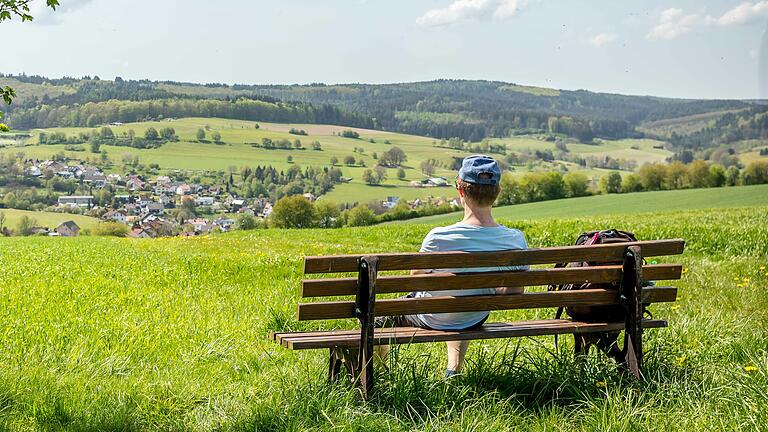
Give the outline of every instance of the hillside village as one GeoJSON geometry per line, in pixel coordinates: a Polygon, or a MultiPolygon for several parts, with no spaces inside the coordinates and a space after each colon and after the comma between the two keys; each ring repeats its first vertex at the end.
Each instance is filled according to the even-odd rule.
{"type": "MultiPolygon", "coordinates": [[[[169,175],[158,175],[151,179],[138,174],[125,174],[105,173],[98,167],[63,161],[49,160],[32,160],[26,160],[19,169],[23,177],[30,179],[59,179],[79,182],[81,186],[78,190],[89,190],[90,194],[57,196],[56,205],[47,209],[58,212],[87,215],[128,227],[128,237],[149,238],[173,236],[193,236],[218,232],[227,232],[237,228],[247,219],[257,224],[269,218],[275,204],[275,199],[262,196],[251,198],[240,197],[223,185],[200,184],[177,180],[169,175]],[[110,191],[110,200],[96,199],[100,191],[110,191]]],[[[75,222],[68,221],[54,228],[35,227],[30,230],[32,235],[75,236],[79,234],[80,229],[75,222]]],[[[460,207],[458,200],[430,199],[407,201],[410,209],[418,209],[428,205],[460,207]]],[[[383,211],[392,209],[399,201],[399,197],[391,196],[380,202],[378,208],[383,211]]],[[[446,186],[447,182],[442,178],[432,178],[425,181],[425,186],[433,187],[446,186]]],[[[302,193],[303,197],[314,203],[318,197],[311,193],[302,193]]]]}

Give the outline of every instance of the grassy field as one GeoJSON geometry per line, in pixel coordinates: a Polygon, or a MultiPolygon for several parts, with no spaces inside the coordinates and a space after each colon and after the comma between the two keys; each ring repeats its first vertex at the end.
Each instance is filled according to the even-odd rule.
{"type": "MultiPolygon", "coordinates": [[[[768,185],[749,186],[648,192],[625,194],[602,195],[522,204],[495,208],[494,213],[498,218],[517,220],[526,219],[584,217],[614,214],[628,214],[651,213],[700,209],[715,209],[729,207],[764,206],[768,204],[768,185]]],[[[449,214],[432,216],[392,223],[446,224],[459,221],[464,213],[459,212],[449,214]]]]}
{"type": "MultiPolygon", "coordinates": [[[[156,163],[164,170],[180,169],[206,171],[225,171],[233,167],[271,165],[279,169],[288,169],[287,158],[290,154],[298,165],[329,166],[331,157],[337,157],[342,163],[345,156],[351,155],[365,162],[366,168],[341,166],[344,176],[352,178],[352,182],[331,192],[328,197],[339,202],[364,202],[393,195],[411,199],[417,197],[424,198],[438,194],[443,197],[451,196],[451,189],[413,189],[407,182],[426,178],[419,170],[420,162],[434,158],[449,168],[454,157],[465,157],[468,153],[434,146],[435,140],[431,138],[380,131],[357,129],[362,139],[343,138],[333,134],[352,128],[329,125],[259,123],[261,129],[254,129],[255,122],[212,118],[186,118],[171,121],[145,122],[112,127],[117,134],[133,129],[140,137],[148,127],[160,128],[169,126],[174,128],[180,138],[179,142],[166,144],[157,149],[134,149],[126,147],[101,146],[116,164],[115,170],[120,171],[120,163],[124,155],[137,156],[143,164],[156,163]],[[373,153],[381,154],[394,145],[403,149],[409,158],[404,166],[406,181],[397,180],[397,169],[388,169],[388,178],[381,187],[370,187],[362,181],[363,171],[376,165],[373,153]],[[301,140],[305,150],[269,150],[251,147],[250,143],[260,143],[263,138],[301,140]],[[197,142],[195,136],[198,128],[208,128],[208,137],[215,131],[221,133],[223,145],[197,142]],[[304,129],[310,136],[298,136],[287,133],[291,128],[304,129]],[[323,151],[314,151],[308,148],[314,139],[321,143],[323,151]],[[364,153],[353,153],[355,147],[364,148],[364,153]]],[[[651,140],[622,140],[618,141],[602,141],[597,145],[569,144],[569,150],[576,154],[599,157],[610,156],[616,158],[637,160],[639,164],[663,160],[671,154],[667,151],[652,148],[659,143],[651,140]]],[[[5,147],[0,147],[0,154],[15,154],[22,152],[28,157],[44,159],[62,151],[68,158],[97,160],[99,155],[90,153],[87,143],[79,146],[85,151],[66,151],[64,145],[35,145],[39,131],[30,131],[34,136],[22,147],[14,145],[15,141],[6,140],[5,147]]],[[[517,137],[493,141],[506,143],[510,151],[555,149],[554,143],[528,137],[517,137]]],[[[550,170],[561,164],[571,170],[581,170],[579,166],[562,162],[533,168],[550,170]]],[[[46,131],[62,131],[69,135],[91,130],[86,128],[55,128],[46,131]]],[[[455,172],[439,167],[434,175],[452,178],[455,172]]],[[[591,178],[599,178],[605,171],[597,170],[583,170],[591,178]]],[[[515,167],[515,174],[521,175],[528,170],[526,166],[515,167]]]]}
{"type": "Polygon", "coordinates": [[[37,221],[37,225],[49,228],[54,228],[64,221],[74,221],[82,229],[87,229],[92,228],[99,223],[98,219],[86,216],[52,212],[27,211],[14,209],[0,209],[0,213],[4,213],[6,217],[5,226],[11,229],[15,228],[22,216],[27,216],[37,221]]]}
{"type": "MultiPolygon", "coordinates": [[[[647,365],[645,382],[632,382],[595,354],[585,362],[573,362],[567,338],[561,338],[561,352],[555,352],[552,337],[476,342],[470,348],[465,374],[447,382],[442,381],[444,346],[434,343],[396,349],[389,371],[379,371],[376,396],[368,404],[358,401],[353,390],[325,382],[327,351],[290,352],[267,340],[269,331],[350,326],[348,322],[297,323],[302,255],[415,250],[430,226],[398,225],[336,230],[264,230],[188,239],[137,240],[106,238],[53,239],[49,238],[0,239],[3,348],[0,352],[0,426],[4,430],[187,430],[202,431],[229,430],[534,431],[699,431],[766,430],[768,423],[768,301],[765,292],[768,281],[768,206],[755,208],[663,213],[635,218],[601,216],[580,219],[506,222],[524,230],[531,246],[570,244],[580,231],[597,227],[618,227],[635,231],[641,239],[684,237],[687,241],[686,254],[677,258],[686,268],[677,303],[653,306],[654,317],[670,319],[670,328],[647,332],[645,342],[647,365]]],[[[493,313],[492,319],[517,319],[552,316],[554,311],[493,313]]]]}

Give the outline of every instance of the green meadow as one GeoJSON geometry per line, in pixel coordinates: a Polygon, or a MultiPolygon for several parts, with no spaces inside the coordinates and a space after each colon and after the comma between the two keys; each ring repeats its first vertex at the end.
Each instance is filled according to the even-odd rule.
{"type": "MultiPolygon", "coordinates": [[[[600,195],[538,202],[499,207],[494,210],[494,214],[501,218],[514,220],[529,219],[584,217],[617,214],[635,215],[639,214],[704,209],[709,209],[713,212],[719,212],[721,208],[733,207],[768,206],[768,185],[754,185],[734,187],[695,189],[600,195]]],[[[464,213],[458,212],[448,214],[432,216],[390,223],[447,224],[460,220],[464,213]]]]}
{"type": "MultiPolygon", "coordinates": [[[[327,351],[288,352],[267,339],[270,331],[350,327],[353,322],[297,322],[296,315],[303,255],[416,250],[430,226],[412,224],[326,230],[257,230],[187,239],[175,238],[144,240],[88,237],[76,238],[0,238],[0,301],[2,305],[0,367],[0,428],[11,431],[43,430],[288,431],[308,430],[443,431],[704,431],[765,430],[768,424],[768,296],[768,206],[749,208],[535,220],[509,219],[501,221],[523,230],[533,247],[570,244],[580,231],[604,226],[634,230],[640,239],[685,238],[686,254],[666,259],[685,264],[677,303],[652,306],[654,317],[668,319],[670,327],[646,332],[646,378],[638,383],[617,372],[609,361],[593,353],[585,362],[574,362],[568,338],[562,338],[559,352],[551,336],[472,343],[464,374],[447,382],[442,379],[444,345],[402,346],[394,351],[387,370],[379,367],[376,396],[364,404],[348,386],[326,382],[327,351]]],[[[494,312],[493,321],[552,317],[555,310],[494,312]]]]}
{"type": "MultiPolygon", "coordinates": [[[[451,188],[412,188],[408,182],[427,178],[420,171],[421,161],[435,159],[443,166],[436,169],[435,175],[451,179],[456,173],[449,169],[454,157],[463,157],[470,153],[434,146],[438,142],[432,138],[381,131],[329,125],[258,123],[261,128],[255,129],[255,122],[212,118],[186,118],[174,120],[134,123],[111,127],[117,135],[132,129],[140,137],[147,128],[173,127],[180,138],[180,142],[168,143],[157,149],[137,149],[126,147],[102,146],[116,166],[114,170],[119,172],[123,156],[137,156],[143,164],[156,163],[166,172],[176,169],[200,171],[223,171],[244,166],[271,165],[279,169],[287,169],[290,165],[287,161],[288,155],[292,156],[294,165],[329,166],[331,157],[336,157],[345,176],[352,179],[350,183],[337,186],[327,197],[339,202],[365,202],[390,196],[398,196],[408,199],[434,197],[452,197],[451,188]],[[387,169],[388,179],[378,186],[369,186],[362,181],[363,170],[376,166],[375,154],[379,155],[393,146],[399,146],[409,158],[403,167],[407,177],[399,181],[396,169],[387,169]],[[252,147],[250,143],[261,143],[262,138],[301,140],[304,150],[270,150],[252,147]],[[213,132],[220,132],[223,144],[196,142],[196,132],[201,128],[205,128],[209,139],[213,132]],[[365,162],[365,167],[343,165],[343,159],[350,155],[365,162]],[[345,129],[352,129],[360,133],[360,139],[344,138],[336,135],[345,129]],[[302,129],[309,133],[308,137],[288,134],[291,128],[302,129]],[[321,143],[322,151],[311,150],[311,143],[316,140],[321,143]],[[354,153],[354,147],[363,148],[363,153],[354,153]]],[[[596,144],[568,144],[569,151],[578,155],[636,160],[639,164],[662,161],[672,153],[653,148],[657,141],[628,139],[617,141],[600,141],[596,144]]],[[[63,132],[70,136],[93,128],[56,128],[30,131],[33,136],[20,146],[6,139],[0,153],[19,154],[44,160],[62,151],[69,159],[96,160],[100,156],[90,152],[88,144],[77,145],[82,151],[65,150],[66,145],[36,145],[39,132],[63,132]]],[[[505,143],[510,151],[555,150],[555,144],[528,136],[489,140],[493,143],[505,143]]],[[[584,169],[575,164],[557,161],[553,163],[539,163],[536,167],[514,166],[515,175],[522,175],[530,169],[541,170],[559,169],[558,165],[570,170],[582,170],[589,178],[598,179],[606,170],[584,169]]]]}
{"type": "Polygon", "coordinates": [[[98,219],[82,215],[52,212],[34,211],[29,211],[13,209],[0,209],[0,213],[4,214],[6,218],[4,226],[9,228],[14,229],[22,217],[26,216],[36,221],[38,226],[54,228],[63,222],[70,221],[74,221],[82,229],[90,229],[97,225],[99,221],[98,219]]]}

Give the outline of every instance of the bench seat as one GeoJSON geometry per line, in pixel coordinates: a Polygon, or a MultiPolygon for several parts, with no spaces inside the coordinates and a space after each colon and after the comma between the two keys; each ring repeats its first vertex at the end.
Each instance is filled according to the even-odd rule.
{"type": "MultiPolygon", "coordinates": [[[[486,323],[479,328],[470,330],[435,330],[412,327],[400,327],[375,329],[373,341],[374,345],[422,343],[464,340],[474,340],[531,336],[587,333],[624,330],[625,323],[591,323],[574,321],[567,319],[546,319],[540,320],[486,323]]],[[[322,331],[279,333],[272,334],[272,339],[287,348],[297,350],[341,347],[346,348],[358,348],[360,343],[360,330],[335,330],[333,331],[322,331]]],[[[668,326],[665,320],[646,320],[643,321],[643,328],[660,328],[668,326]]]]}

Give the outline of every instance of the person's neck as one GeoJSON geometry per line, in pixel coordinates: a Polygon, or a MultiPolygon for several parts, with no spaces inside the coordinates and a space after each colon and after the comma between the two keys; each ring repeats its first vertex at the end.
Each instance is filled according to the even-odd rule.
{"type": "Polygon", "coordinates": [[[472,207],[465,203],[464,208],[464,218],[461,223],[485,227],[494,227],[498,226],[491,213],[491,207],[472,207]]]}

